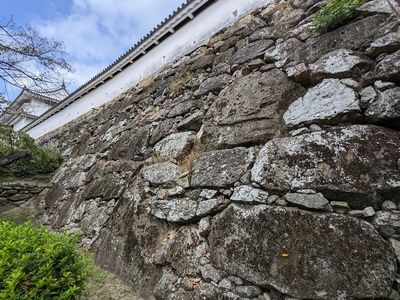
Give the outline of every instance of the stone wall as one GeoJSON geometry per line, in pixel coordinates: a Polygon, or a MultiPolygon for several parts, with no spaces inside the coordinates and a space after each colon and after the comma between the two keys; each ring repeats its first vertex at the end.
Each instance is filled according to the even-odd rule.
{"type": "Polygon", "coordinates": [[[26,203],[33,198],[38,196],[45,188],[50,188],[47,184],[35,182],[23,181],[18,182],[10,182],[0,183],[0,214],[13,208],[18,207],[26,203]]]}
{"type": "Polygon", "coordinates": [[[95,252],[96,263],[116,274],[146,299],[398,299],[400,278],[397,269],[400,256],[400,126],[400,49],[399,20],[386,1],[369,1],[360,9],[358,18],[336,30],[314,37],[310,30],[313,15],[322,1],[278,1],[254,12],[211,38],[209,43],[123,94],[112,102],[45,136],[39,142],[47,147],[57,147],[68,159],[52,180],[53,187],[35,200],[43,223],[57,230],[81,231],[86,235],[82,242],[95,252]]]}

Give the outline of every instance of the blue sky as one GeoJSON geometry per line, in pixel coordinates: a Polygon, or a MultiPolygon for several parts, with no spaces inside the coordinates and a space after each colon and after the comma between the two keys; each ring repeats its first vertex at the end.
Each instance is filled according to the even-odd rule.
{"type": "Polygon", "coordinates": [[[29,24],[36,28],[42,36],[63,42],[68,55],[67,59],[76,71],[75,74],[68,75],[67,81],[71,82],[68,89],[70,93],[96,75],[123,54],[152,29],[186,1],[182,0],[148,0],[142,1],[126,0],[0,0],[1,18],[8,18],[12,16],[17,26],[24,26],[29,24]]]}

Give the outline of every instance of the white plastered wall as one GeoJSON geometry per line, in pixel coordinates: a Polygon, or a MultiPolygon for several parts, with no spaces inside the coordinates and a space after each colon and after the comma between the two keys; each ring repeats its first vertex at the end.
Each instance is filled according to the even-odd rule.
{"type": "Polygon", "coordinates": [[[268,4],[272,0],[218,0],[166,39],[128,67],[111,79],[94,89],[66,107],[26,132],[33,137],[37,138],[59,127],[99,106],[112,100],[119,95],[142,80],[158,71],[164,66],[172,63],[182,56],[207,43],[210,37],[222,29],[227,27],[245,15],[257,8],[268,4]]]}

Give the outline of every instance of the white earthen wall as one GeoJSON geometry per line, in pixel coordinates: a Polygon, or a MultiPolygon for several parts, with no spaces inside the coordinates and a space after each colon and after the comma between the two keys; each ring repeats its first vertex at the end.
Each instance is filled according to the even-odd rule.
{"type": "Polygon", "coordinates": [[[242,17],[255,9],[267,4],[272,0],[218,0],[173,34],[151,50],[145,55],[114,77],[82,97],[36,126],[26,132],[33,137],[37,138],[59,127],[99,106],[112,100],[117,96],[145,78],[155,73],[164,66],[172,63],[182,56],[207,43],[210,37],[222,29],[229,26],[242,17]]]}

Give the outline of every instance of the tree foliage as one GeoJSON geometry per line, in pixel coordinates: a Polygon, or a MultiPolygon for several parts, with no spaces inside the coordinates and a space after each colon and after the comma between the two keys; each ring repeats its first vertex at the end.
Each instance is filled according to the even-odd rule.
{"type": "MultiPolygon", "coordinates": [[[[4,88],[0,93],[4,95],[6,87],[16,87],[18,88],[27,87],[33,90],[48,90],[58,88],[62,86],[65,73],[74,71],[71,66],[65,59],[66,53],[62,42],[42,37],[35,28],[28,26],[25,28],[16,26],[12,19],[6,19],[4,18],[0,20],[0,78],[4,84],[4,88]]],[[[0,106],[6,102],[3,96],[0,99],[0,106]]]]}
{"type": "Polygon", "coordinates": [[[10,126],[0,126],[0,177],[31,177],[31,176],[48,174],[56,170],[62,162],[61,154],[55,150],[47,150],[40,147],[35,143],[34,139],[24,132],[14,132],[10,126]]]}

